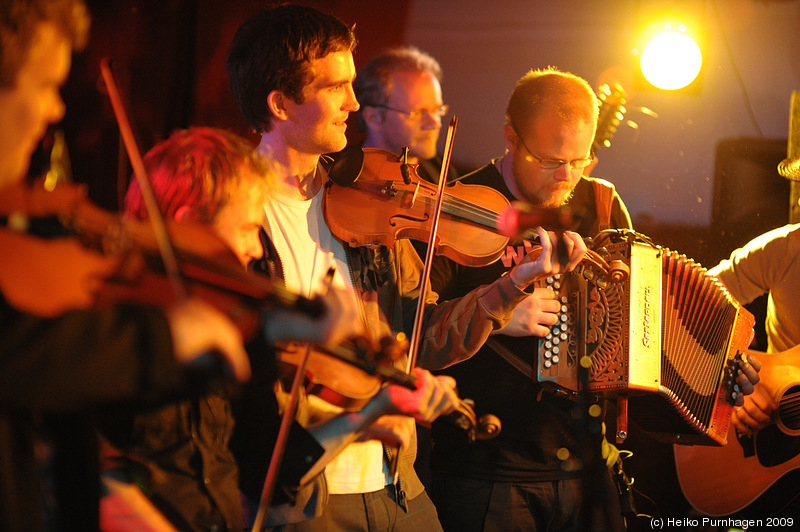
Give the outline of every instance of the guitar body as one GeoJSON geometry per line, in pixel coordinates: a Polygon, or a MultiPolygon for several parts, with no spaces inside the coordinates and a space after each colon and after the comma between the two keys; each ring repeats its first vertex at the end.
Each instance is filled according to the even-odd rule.
{"type": "Polygon", "coordinates": [[[729,430],[726,446],[718,447],[674,445],[675,464],[681,489],[688,502],[701,513],[713,516],[723,516],[735,513],[750,505],[785,474],[800,467],[800,413],[797,408],[800,397],[800,345],[780,354],[754,353],[762,363],[759,386],[766,386],[773,398],[779,406],[773,418],[775,422],[763,428],[751,438],[738,438],[732,423],[729,430]]]}

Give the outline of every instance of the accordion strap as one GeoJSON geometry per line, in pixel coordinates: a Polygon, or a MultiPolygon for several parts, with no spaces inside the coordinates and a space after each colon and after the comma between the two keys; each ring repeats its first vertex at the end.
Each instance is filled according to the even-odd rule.
{"type": "Polygon", "coordinates": [[[536,372],[532,366],[519,358],[497,340],[493,338],[490,338],[484,343],[490,347],[513,367],[536,382],[538,383],[536,372]]]}
{"type": "Polygon", "coordinates": [[[611,214],[615,189],[613,184],[605,180],[597,178],[592,178],[592,182],[594,190],[597,216],[598,231],[602,231],[610,228],[611,214]]]}

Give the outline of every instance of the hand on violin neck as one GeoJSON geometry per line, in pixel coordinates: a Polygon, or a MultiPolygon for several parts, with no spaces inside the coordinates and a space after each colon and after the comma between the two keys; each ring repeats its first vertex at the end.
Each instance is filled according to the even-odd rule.
{"type": "Polygon", "coordinates": [[[580,263],[586,252],[586,245],[579,234],[569,231],[565,231],[560,235],[550,231],[545,231],[540,227],[536,227],[539,238],[539,246],[534,247],[532,251],[516,266],[508,274],[514,285],[521,289],[525,289],[535,281],[552,275],[571,271],[580,263]]]}
{"type": "Polygon", "coordinates": [[[385,388],[376,396],[377,400],[382,402],[382,412],[386,414],[400,414],[412,417],[417,421],[426,424],[431,422],[441,415],[452,412],[458,405],[459,400],[455,387],[455,380],[448,376],[435,376],[426,370],[417,367],[413,369],[413,374],[417,379],[415,391],[398,385],[390,385],[385,388]]]}
{"type": "Polygon", "coordinates": [[[199,299],[188,299],[169,308],[166,313],[172,337],[174,357],[180,362],[188,366],[195,364],[202,364],[211,352],[221,357],[225,367],[239,381],[243,382],[249,380],[251,371],[248,356],[244,348],[242,336],[238,328],[221,312],[209,304],[199,299]]]}
{"type": "Polygon", "coordinates": [[[364,324],[351,294],[343,289],[331,286],[327,293],[317,296],[324,306],[324,311],[320,317],[313,318],[303,313],[282,309],[275,309],[265,314],[264,329],[267,340],[273,343],[292,340],[297,341],[314,343],[325,347],[335,347],[347,339],[364,337],[366,332],[364,324]]]}

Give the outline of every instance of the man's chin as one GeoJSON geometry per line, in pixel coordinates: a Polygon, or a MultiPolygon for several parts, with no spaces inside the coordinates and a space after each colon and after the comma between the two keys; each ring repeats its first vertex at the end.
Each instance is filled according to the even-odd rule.
{"type": "Polygon", "coordinates": [[[328,147],[329,149],[323,153],[337,153],[343,150],[347,145],[347,140],[345,136],[343,139],[331,142],[328,147]]]}
{"type": "Polygon", "coordinates": [[[540,200],[535,205],[540,208],[551,208],[553,209],[558,208],[566,204],[572,196],[574,188],[566,191],[562,190],[554,191],[544,198],[536,198],[540,200]]]}
{"type": "Polygon", "coordinates": [[[434,145],[421,149],[415,147],[411,149],[409,155],[417,158],[420,160],[426,160],[434,158],[437,154],[437,149],[435,143],[434,145]]]}

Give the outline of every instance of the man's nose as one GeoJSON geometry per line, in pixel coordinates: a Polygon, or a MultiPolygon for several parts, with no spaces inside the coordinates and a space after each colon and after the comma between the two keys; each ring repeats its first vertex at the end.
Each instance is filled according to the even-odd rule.
{"type": "Polygon", "coordinates": [[[567,181],[571,180],[572,172],[578,171],[572,168],[567,162],[555,169],[554,174],[554,178],[559,181],[567,181]]]}
{"type": "Polygon", "coordinates": [[[422,125],[423,129],[428,129],[441,128],[441,116],[438,111],[432,112],[428,110],[424,110],[422,114],[422,125]]]}

